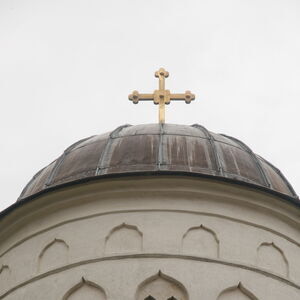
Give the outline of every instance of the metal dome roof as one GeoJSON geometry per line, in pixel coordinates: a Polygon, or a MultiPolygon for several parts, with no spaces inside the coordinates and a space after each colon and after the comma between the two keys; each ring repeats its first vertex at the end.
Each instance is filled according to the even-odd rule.
{"type": "Polygon", "coordinates": [[[22,200],[48,190],[68,184],[77,183],[89,179],[106,177],[105,175],[156,174],[166,173],[171,174],[199,175],[219,179],[226,179],[236,183],[247,183],[253,186],[263,188],[267,191],[276,192],[294,198],[298,197],[291,186],[279,170],[262,158],[254,153],[242,142],[234,138],[221,134],[217,134],[210,132],[202,126],[196,124],[191,126],[167,124],[149,124],[147,125],[123,125],[109,133],[93,136],[79,141],[67,148],[59,158],[37,173],[24,189],[17,201],[22,200]]]}

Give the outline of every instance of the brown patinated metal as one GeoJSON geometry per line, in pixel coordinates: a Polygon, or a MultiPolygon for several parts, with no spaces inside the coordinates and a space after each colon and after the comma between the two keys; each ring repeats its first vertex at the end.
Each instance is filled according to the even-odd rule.
{"type": "Polygon", "coordinates": [[[129,125],[120,126],[112,132],[87,138],[72,145],[56,160],[36,174],[23,191],[18,200],[22,200],[43,191],[68,184],[84,181],[88,179],[101,179],[108,175],[123,176],[127,174],[159,176],[165,172],[170,175],[174,174],[204,176],[208,176],[212,178],[229,180],[235,183],[245,183],[297,199],[297,195],[289,183],[278,169],[262,158],[251,151],[247,146],[237,139],[227,136],[210,132],[200,125],[189,126],[185,125],[157,124],[131,126],[129,125]]]}
{"type": "Polygon", "coordinates": [[[172,101],[184,101],[188,104],[195,99],[195,95],[188,91],[183,94],[171,94],[170,91],[165,89],[165,78],[169,77],[169,72],[164,69],[165,68],[161,68],[155,72],[155,77],[159,79],[159,89],[155,90],[153,94],[141,94],[137,91],[133,91],[128,97],[135,105],[140,101],[153,101],[155,105],[159,105],[159,123],[165,123],[165,105],[170,103],[172,101]]]}

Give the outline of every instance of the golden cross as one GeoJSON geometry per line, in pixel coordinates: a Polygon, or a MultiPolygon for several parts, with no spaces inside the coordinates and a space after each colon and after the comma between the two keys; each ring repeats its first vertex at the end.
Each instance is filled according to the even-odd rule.
{"type": "Polygon", "coordinates": [[[170,75],[165,69],[161,68],[155,73],[155,77],[159,78],[159,89],[155,90],[153,94],[141,94],[137,91],[133,91],[128,97],[135,105],[140,101],[153,101],[155,105],[159,105],[159,123],[165,123],[165,105],[170,104],[171,100],[176,101],[184,101],[188,104],[195,99],[195,95],[188,91],[183,94],[171,94],[170,91],[165,89],[165,79],[170,75]]]}

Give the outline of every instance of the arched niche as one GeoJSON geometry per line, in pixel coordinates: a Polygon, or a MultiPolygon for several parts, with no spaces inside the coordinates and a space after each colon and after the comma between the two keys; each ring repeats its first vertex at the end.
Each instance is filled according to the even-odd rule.
{"type": "Polygon", "coordinates": [[[76,285],[73,287],[64,295],[63,300],[106,300],[106,295],[104,290],[98,285],[90,281],[86,280],[82,278],[81,282],[76,285]]]}
{"type": "Polygon", "coordinates": [[[136,300],[188,300],[188,294],[186,289],[181,283],[174,279],[166,275],[159,271],[157,274],[147,279],[139,285],[136,294],[136,300]]]}
{"type": "Polygon", "coordinates": [[[9,273],[9,266],[7,265],[1,265],[0,270],[0,276],[4,276],[5,274],[9,273]]]}
{"type": "Polygon", "coordinates": [[[240,283],[236,286],[230,287],[221,292],[217,299],[218,300],[258,300],[258,298],[252,293],[243,286],[242,283],[240,283]]]}
{"type": "Polygon", "coordinates": [[[280,274],[287,277],[289,276],[289,267],[288,262],[282,250],[272,242],[271,243],[263,242],[265,243],[261,243],[257,249],[257,262],[258,266],[280,274]]]}
{"type": "Polygon", "coordinates": [[[0,284],[1,286],[5,286],[8,282],[10,274],[10,269],[8,265],[2,264],[4,265],[0,265],[0,284]]]}
{"type": "Polygon", "coordinates": [[[138,252],[142,251],[143,243],[143,235],[141,231],[136,227],[138,226],[130,225],[123,223],[122,224],[113,228],[109,233],[105,239],[105,253],[123,253],[138,252]]]}
{"type": "Polygon", "coordinates": [[[54,240],[47,244],[41,251],[38,258],[38,270],[41,271],[45,271],[66,265],[68,262],[68,257],[69,247],[67,243],[63,240],[61,239],[54,239],[54,240]]]}
{"type": "Polygon", "coordinates": [[[182,238],[182,252],[202,256],[218,258],[219,256],[219,251],[220,243],[216,233],[211,229],[202,225],[194,227],[189,228],[182,238]]]}

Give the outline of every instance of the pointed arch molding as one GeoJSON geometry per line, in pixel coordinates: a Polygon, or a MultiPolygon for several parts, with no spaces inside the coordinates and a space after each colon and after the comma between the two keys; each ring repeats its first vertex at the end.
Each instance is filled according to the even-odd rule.
{"type": "Polygon", "coordinates": [[[7,277],[7,275],[8,277],[10,273],[10,269],[8,265],[4,264],[0,266],[0,283],[2,279],[5,278],[6,281],[7,277]]]}
{"type": "Polygon", "coordinates": [[[105,242],[104,253],[118,253],[137,252],[141,252],[143,249],[143,233],[139,230],[137,226],[123,223],[110,230],[109,234],[105,238],[105,242]]]}
{"type": "Polygon", "coordinates": [[[197,254],[203,256],[213,257],[220,258],[220,242],[217,235],[215,231],[201,224],[202,225],[189,228],[182,237],[181,248],[183,253],[188,253],[197,254]],[[198,237],[194,235],[198,235],[198,237]]]}
{"type": "Polygon", "coordinates": [[[158,273],[150,277],[145,280],[138,286],[135,297],[136,300],[144,300],[151,297],[155,299],[173,299],[172,297],[179,300],[188,300],[189,298],[188,293],[184,285],[175,279],[159,271],[158,273]]]}
{"type": "Polygon", "coordinates": [[[263,242],[258,246],[257,251],[257,265],[262,268],[267,269],[274,272],[279,273],[289,278],[289,264],[284,252],[284,251],[273,242],[263,242]]]}
{"type": "Polygon", "coordinates": [[[8,283],[10,279],[11,271],[10,267],[8,265],[4,264],[0,265],[0,286],[6,286],[8,283]]]}
{"type": "Polygon", "coordinates": [[[246,298],[250,300],[258,300],[258,298],[251,292],[246,288],[244,286],[240,281],[236,286],[234,286],[227,288],[220,293],[217,299],[218,300],[226,300],[235,299],[239,299],[241,298],[236,298],[239,294],[242,298],[241,299],[245,299],[246,298]]]}
{"type": "MultiPolygon", "coordinates": [[[[91,281],[87,280],[83,277],[82,277],[81,281],[70,289],[63,297],[62,300],[69,300],[71,296],[76,296],[76,293],[79,293],[82,288],[87,287],[92,291],[93,295],[90,296],[93,296],[97,293],[99,298],[96,299],[101,300],[106,300],[106,294],[103,288],[97,284],[91,281]]],[[[90,295],[82,295],[84,296],[88,296],[90,295]]]]}
{"type": "Polygon", "coordinates": [[[68,258],[69,246],[63,239],[59,239],[55,238],[42,249],[38,257],[38,271],[50,269],[58,267],[68,263],[68,258]]]}
{"type": "Polygon", "coordinates": [[[10,270],[9,266],[4,264],[2,266],[1,264],[0,271],[0,276],[4,274],[5,272],[10,270]]]}

